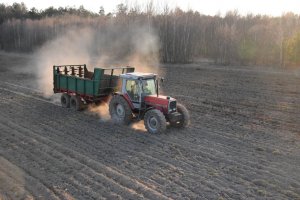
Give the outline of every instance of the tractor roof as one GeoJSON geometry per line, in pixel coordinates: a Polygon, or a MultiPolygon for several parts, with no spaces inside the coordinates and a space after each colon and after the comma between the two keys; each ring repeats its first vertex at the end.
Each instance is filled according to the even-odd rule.
{"type": "Polygon", "coordinates": [[[128,79],[138,79],[142,78],[143,79],[152,78],[156,76],[157,76],[157,74],[151,73],[146,73],[136,72],[133,72],[129,73],[121,74],[120,77],[128,79]]]}

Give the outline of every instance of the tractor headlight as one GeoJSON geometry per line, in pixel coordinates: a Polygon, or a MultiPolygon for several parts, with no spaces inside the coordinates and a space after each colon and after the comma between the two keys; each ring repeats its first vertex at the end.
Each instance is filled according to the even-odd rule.
{"type": "Polygon", "coordinates": [[[169,101],[169,109],[168,107],[169,112],[175,112],[176,110],[176,101],[169,101]]]}

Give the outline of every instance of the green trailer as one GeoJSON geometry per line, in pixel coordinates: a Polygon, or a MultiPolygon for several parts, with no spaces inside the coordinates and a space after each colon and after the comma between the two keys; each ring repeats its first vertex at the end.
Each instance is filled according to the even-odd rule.
{"type": "Polygon", "coordinates": [[[125,67],[103,68],[94,68],[93,72],[88,70],[85,64],[83,65],[67,65],[53,66],[53,89],[54,93],[63,93],[61,98],[62,102],[66,101],[65,107],[70,107],[70,103],[72,103],[72,97],[74,101],[83,100],[88,103],[96,103],[101,101],[106,98],[110,95],[117,90],[119,83],[119,75],[125,73],[134,72],[134,68],[129,66],[125,67]]]}

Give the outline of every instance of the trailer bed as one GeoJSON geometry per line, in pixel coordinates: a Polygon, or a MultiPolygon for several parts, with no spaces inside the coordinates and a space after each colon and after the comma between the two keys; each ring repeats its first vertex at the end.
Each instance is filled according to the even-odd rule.
{"type": "Polygon", "coordinates": [[[78,95],[87,100],[93,101],[94,100],[98,100],[109,95],[117,89],[120,74],[132,72],[134,71],[134,67],[125,67],[103,68],[94,68],[94,72],[89,71],[85,65],[61,65],[59,66],[53,66],[53,89],[54,93],[63,93],[74,94],[78,95]]]}

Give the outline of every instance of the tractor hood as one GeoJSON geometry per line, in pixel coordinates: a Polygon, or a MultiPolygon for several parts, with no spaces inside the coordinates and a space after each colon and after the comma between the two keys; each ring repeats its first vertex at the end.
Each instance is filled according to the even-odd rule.
{"type": "Polygon", "coordinates": [[[157,97],[157,95],[148,95],[150,96],[146,96],[145,95],[144,100],[146,104],[155,106],[156,105],[160,105],[164,107],[168,107],[169,101],[175,101],[177,100],[173,98],[168,96],[160,95],[157,97]]]}

